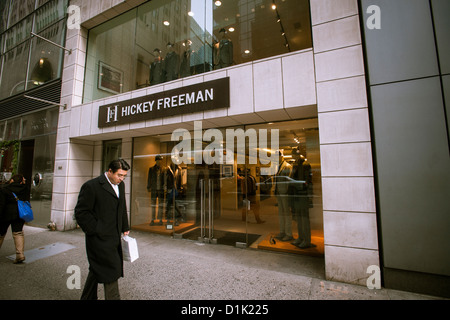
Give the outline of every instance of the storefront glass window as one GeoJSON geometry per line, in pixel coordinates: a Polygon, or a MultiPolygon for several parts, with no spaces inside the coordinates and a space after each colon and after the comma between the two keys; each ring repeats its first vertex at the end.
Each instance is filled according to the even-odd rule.
{"type": "Polygon", "coordinates": [[[0,52],[2,62],[0,78],[1,83],[0,90],[0,100],[4,99],[61,77],[63,57],[63,50],[48,42],[31,36],[31,31],[57,44],[63,45],[65,40],[65,30],[66,26],[65,19],[68,0],[39,1],[38,7],[35,11],[35,0],[24,0],[20,1],[11,1],[11,7],[5,6],[2,13],[2,26],[7,26],[6,30],[1,30],[2,47],[0,52]],[[9,21],[5,20],[9,15],[9,21]]]}
{"type": "Polygon", "coordinates": [[[277,1],[275,8],[272,0],[231,0],[227,1],[153,0],[89,31],[87,65],[85,78],[84,103],[101,98],[202,73],[290,52],[312,47],[309,11],[309,0],[277,1]]]}
{"type": "Polygon", "coordinates": [[[43,135],[50,134],[55,134],[57,131],[59,112],[58,108],[52,108],[44,111],[37,112],[27,115],[22,118],[22,134],[21,139],[26,139],[43,135]]]}
{"type": "Polygon", "coordinates": [[[102,168],[102,172],[104,172],[108,171],[108,167],[111,162],[112,161],[121,157],[122,151],[122,140],[112,140],[108,141],[103,142],[103,151],[102,168]]]}
{"type": "Polygon", "coordinates": [[[179,149],[180,141],[173,138],[172,134],[135,138],[132,170],[131,225],[133,229],[163,234],[174,234],[181,238],[223,244],[242,245],[254,248],[323,256],[323,229],[318,124],[317,118],[287,122],[208,130],[201,130],[201,134],[189,131],[191,149],[179,149]],[[214,134],[214,143],[209,137],[214,134]],[[202,141],[197,141],[201,135],[202,141]]]}

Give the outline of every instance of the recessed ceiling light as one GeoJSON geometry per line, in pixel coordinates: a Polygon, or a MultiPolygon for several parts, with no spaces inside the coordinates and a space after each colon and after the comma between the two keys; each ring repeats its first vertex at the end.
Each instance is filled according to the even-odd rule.
{"type": "Polygon", "coordinates": [[[220,1],[215,1],[215,5],[219,7],[220,6],[222,5],[222,2],[220,1]]]}
{"type": "Polygon", "coordinates": [[[235,30],[235,28],[234,27],[230,27],[228,30],[231,32],[234,32],[235,30]]]}
{"type": "Polygon", "coordinates": [[[188,13],[189,16],[193,17],[194,16],[194,12],[190,11],[188,13]]]}
{"type": "Polygon", "coordinates": [[[169,26],[170,24],[170,22],[166,20],[167,21],[165,21],[162,23],[166,26],[169,26]]]}

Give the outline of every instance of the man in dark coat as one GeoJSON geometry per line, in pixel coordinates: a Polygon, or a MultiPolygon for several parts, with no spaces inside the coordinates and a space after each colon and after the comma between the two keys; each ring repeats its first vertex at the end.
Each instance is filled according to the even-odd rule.
{"type": "Polygon", "coordinates": [[[75,217],[86,236],[86,248],[89,265],[89,272],[81,298],[89,300],[97,300],[98,283],[103,283],[105,290],[105,299],[120,299],[118,284],[118,279],[123,276],[123,262],[121,242],[121,233],[128,236],[129,228],[125,197],[125,186],[123,181],[130,167],[127,162],[122,159],[112,161],[109,165],[108,171],[98,177],[86,182],[81,188],[75,210],[75,217]]]}

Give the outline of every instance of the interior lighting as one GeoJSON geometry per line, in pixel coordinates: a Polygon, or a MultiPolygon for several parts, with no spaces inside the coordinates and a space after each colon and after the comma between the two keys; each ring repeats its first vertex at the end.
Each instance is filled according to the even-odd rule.
{"type": "Polygon", "coordinates": [[[194,12],[190,11],[188,13],[189,16],[193,17],[194,16],[194,12]]]}
{"type": "Polygon", "coordinates": [[[166,26],[169,26],[170,24],[170,22],[166,20],[162,23],[166,26]]]}
{"type": "Polygon", "coordinates": [[[215,5],[218,7],[220,7],[222,4],[222,2],[220,1],[215,1],[215,5]]]}
{"type": "Polygon", "coordinates": [[[234,27],[230,27],[228,30],[230,31],[228,32],[234,32],[235,30],[235,28],[234,27]]]}

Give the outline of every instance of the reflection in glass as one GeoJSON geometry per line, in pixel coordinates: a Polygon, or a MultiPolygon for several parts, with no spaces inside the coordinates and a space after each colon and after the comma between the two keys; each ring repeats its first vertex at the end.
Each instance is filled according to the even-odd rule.
{"type": "Polygon", "coordinates": [[[313,119],[221,129],[223,141],[216,141],[215,149],[211,148],[211,140],[202,141],[202,150],[196,150],[192,141],[192,149],[183,151],[188,153],[182,159],[191,159],[191,163],[177,162],[172,151],[179,141],[171,141],[171,134],[134,138],[133,155],[131,209],[131,225],[134,229],[170,235],[175,233],[180,237],[195,240],[201,239],[235,246],[239,243],[255,248],[323,256],[323,229],[318,121],[313,119]],[[256,134],[253,143],[249,137],[244,148],[238,143],[232,143],[225,138],[228,129],[236,130],[240,129],[248,135],[256,134]],[[279,147],[273,150],[271,145],[258,145],[264,134],[275,134],[275,129],[279,135],[279,147]],[[217,160],[211,164],[194,160],[199,151],[204,161],[209,154],[217,160]],[[263,152],[281,156],[275,162],[262,161],[263,152]],[[227,163],[217,156],[218,152],[232,157],[233,163],[227,163]],[[209,231],[213,234],[210,240],[209,231]]]}
{"type": "Polygon", "coordinates": [[[276,10],[271,9],[272,0],[231,0],[222,2],[218,7],[213,1],[169,0],[153,0],[99,26],[90,30],[88,41],[88,54],[84,102],[106,97],[114,93],[103,90],[96,85],[99,74],[98,63],[103,62],[124,73],[122,81],[123,92],[160,84],[177,79],[248,62],[312,47],[309,11],[309,1],[303,0],[280,2],[276,10]],[[124,48],[119,51],[114,48],[124,48]]]}

